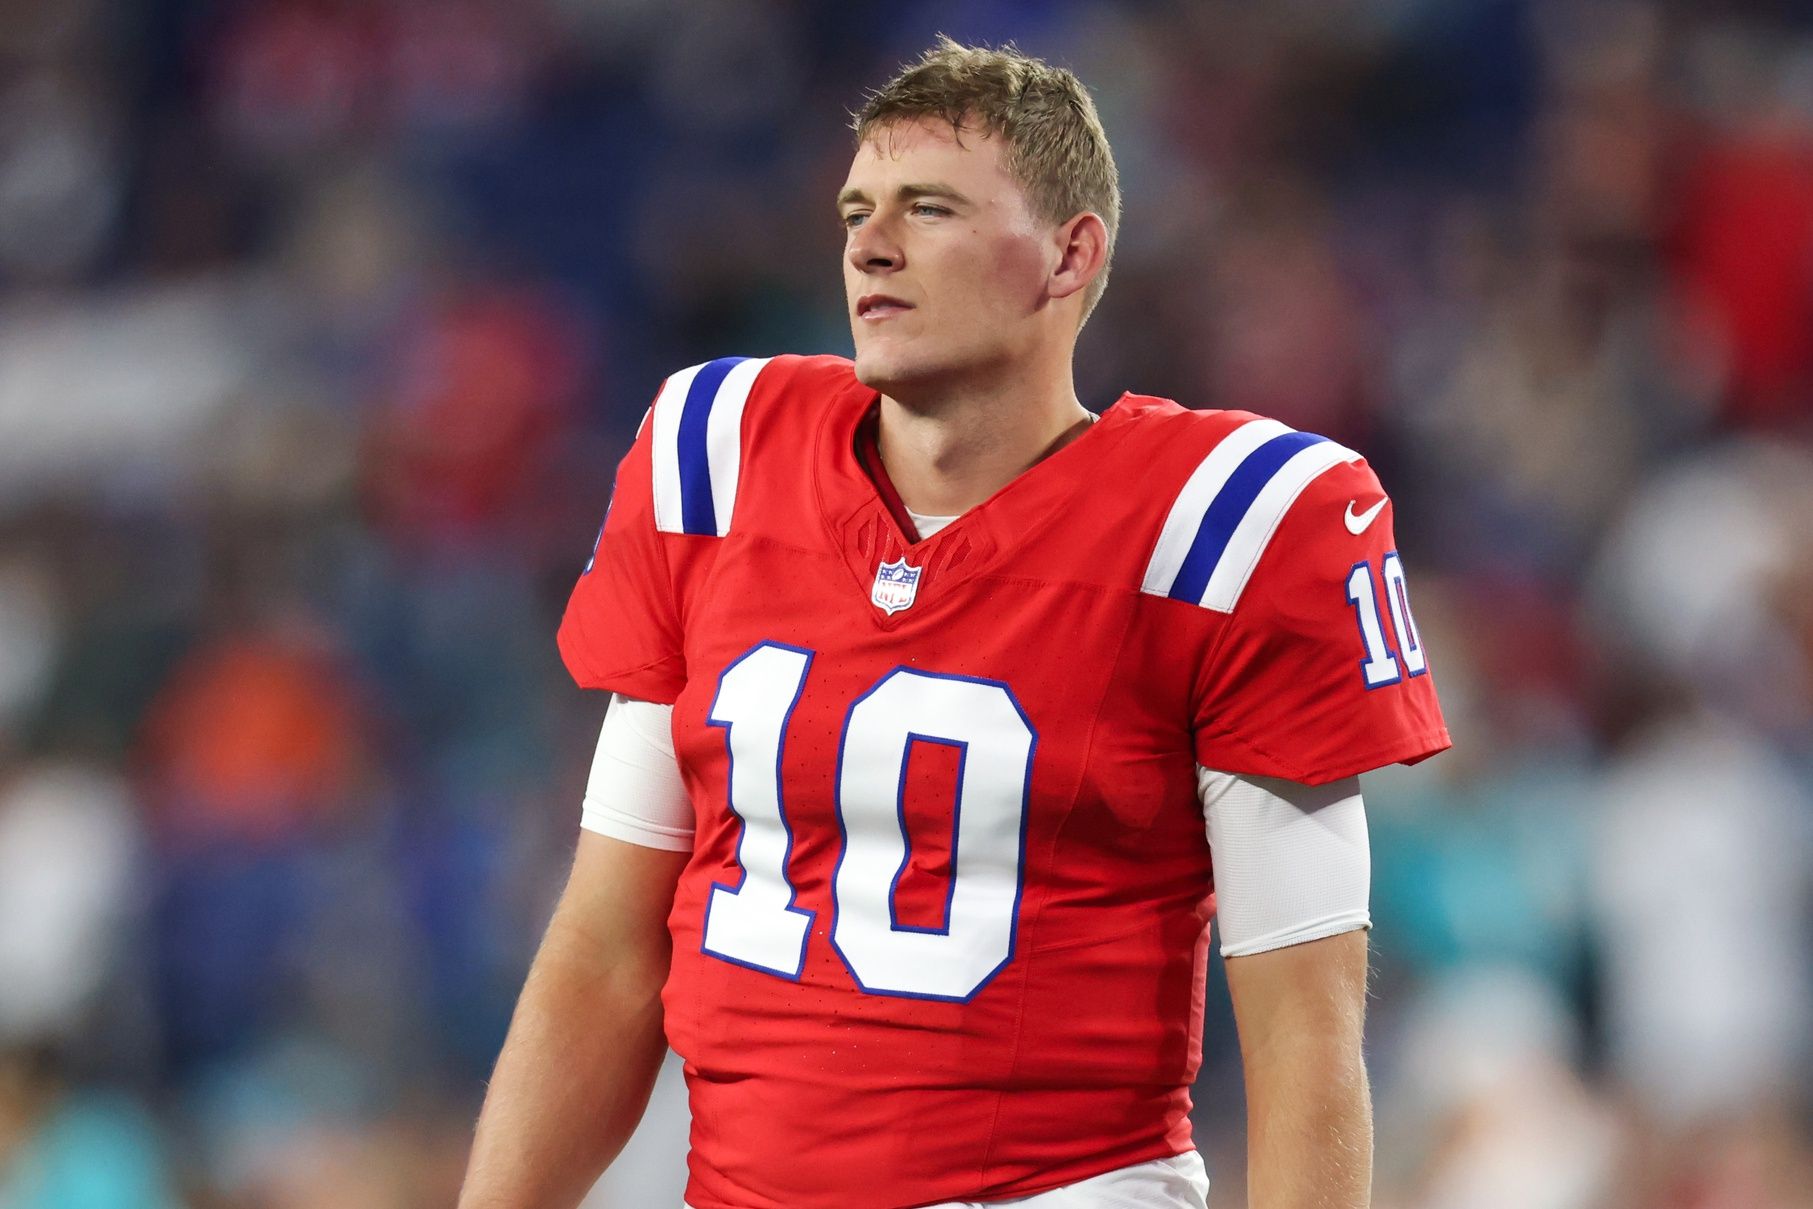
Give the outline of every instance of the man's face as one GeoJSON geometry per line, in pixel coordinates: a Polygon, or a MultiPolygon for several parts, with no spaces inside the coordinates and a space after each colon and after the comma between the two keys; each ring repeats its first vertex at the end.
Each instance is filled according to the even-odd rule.
{"type": "Polygon", "coordinates": [[[1056,258],[1049,224],[1038,219],[1005,165],[1007,149],[1000,138],[967,128],[959,140],[947,121],[921,118],[880,127],[859,147],[837,206],[846,230],[845,284],[853,331],[858,379],[878,390],[957,377],[967,372],[1010,363],[1036,346],[1047,300],[1046,278],[1056,258]]]}

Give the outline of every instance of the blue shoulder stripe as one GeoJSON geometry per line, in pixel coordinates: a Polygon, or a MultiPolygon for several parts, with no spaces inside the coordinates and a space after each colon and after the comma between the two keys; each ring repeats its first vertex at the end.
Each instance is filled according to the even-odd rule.
{"type": "Polygon", "coordinates": [[[1247,514],[1261,490],[1299,450],[1327,440],[1315,434],[1290,432],[1273,438],[1243,459],[1203,514],[1197,533],[1167,595],[1176,600],[1201,601],[1212,574],[1224,555],[1238,524],[1247,514]]]}
{"type": "Polygon", "coordinates": [[[684,532],[699,535],[713,535],[718,533],[708,450],[708,426],[714,403],[725,380],[732,369],[747,358],[727,357],[714,360],[699,367],[686,392],[676,439],[682,507],[682,527],[684,532]]]}

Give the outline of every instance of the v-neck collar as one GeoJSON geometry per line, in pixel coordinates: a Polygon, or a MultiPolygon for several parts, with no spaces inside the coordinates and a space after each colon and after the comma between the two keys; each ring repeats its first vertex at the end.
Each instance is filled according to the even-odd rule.
{"type": "Polygon", "coordinates": [[[1110,405],[1087,431],[1017,475],[981,503],[969,509],[930,536],[920,539],[876,452],[873,475],[859,447],[859,431],[879,405],[880,393],[854,380],[833,399],[818,427],[812,464],[820,513],[861,594],[869,599],[880,564],[901,561],[919,574],[915,606],[890,614],[875,606],[870,613],[881,628],[890,629],[937,607],[954,585],[994,563],[1004,550],[1021,544],[1058,518],[1060,506],[1088,479],[1075,470],[1118,444],[1125,431],[1127,393],[1110,405]]]}
{"type": "Polygon", "coordinates": [[[894,485],[879,452],[879,405],[868,408],[858,422],[854,438],[854,447],[859,465],[868,477],[904,540],[911,546],[922,541],[917,525],[894,485]]]}

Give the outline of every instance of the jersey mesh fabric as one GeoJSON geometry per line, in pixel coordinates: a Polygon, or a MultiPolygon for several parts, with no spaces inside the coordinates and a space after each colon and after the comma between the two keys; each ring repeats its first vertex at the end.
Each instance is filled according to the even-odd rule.
{"type": "MultiPolygon", "coordinates": [[[[1369,926],[1370,857],[1363,805],[1356,778],[1313,787],[1267,778],[1245,778],[1198,768],[1198,794],[1209,838],[1218,909],[1216,919],[1223,957],[1251,955],[1369,926]]],[[[603,727],[586,792],[582,826],[595,832],[650,847],[686,852],[692,847],[693,808],[678,769],[671,738],[671,707],[614,696],[603,727]]]]}

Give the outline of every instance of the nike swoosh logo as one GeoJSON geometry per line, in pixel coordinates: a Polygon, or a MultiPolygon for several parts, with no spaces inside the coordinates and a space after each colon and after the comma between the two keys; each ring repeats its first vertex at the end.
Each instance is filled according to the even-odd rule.
{"type": "Polygon", "coordinates": [[[1345,510],[1344,519],[1347,530],[1354,535],[1360,535],[1367,529],[1382,510],[1388,500],[1383,498],[1357,516],[1353,510],[1354,501],[1350,500],[1345,510]]]}

